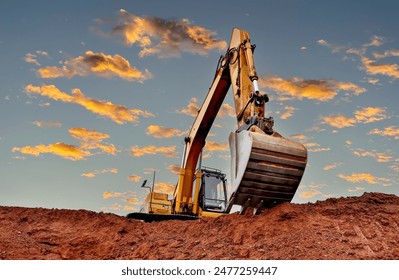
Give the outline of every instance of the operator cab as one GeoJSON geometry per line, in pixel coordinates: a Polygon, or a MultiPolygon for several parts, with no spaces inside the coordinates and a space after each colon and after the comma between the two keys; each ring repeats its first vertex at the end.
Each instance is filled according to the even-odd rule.
{"type": "Polygon", "coordinates": [[[199,196],[199,205],[203,211],[218,212],[224,212],[226,208],[227,203],[226,180],[226,175],[221,172],[220,170],[208,168],[201,168],[201,182],[199,196]]]}

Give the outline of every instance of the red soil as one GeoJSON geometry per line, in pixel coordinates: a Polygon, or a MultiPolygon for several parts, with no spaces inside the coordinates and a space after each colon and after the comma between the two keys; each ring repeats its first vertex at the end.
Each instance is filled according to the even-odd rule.
{"type": "Polygon", "coordinates": [[[319,202],[304,204],[295,204],[285,203],[256,216],[232,214],[213,219],[203,219],[196,221],[171,221],[146,223],[107,213],[99,213],[83,210],[74,210],[10,207],[0,207],[0,259],[277,259],[399,259],[399,197],[380,193],[366,193],[360,197],[334,198],[319,202]]]}

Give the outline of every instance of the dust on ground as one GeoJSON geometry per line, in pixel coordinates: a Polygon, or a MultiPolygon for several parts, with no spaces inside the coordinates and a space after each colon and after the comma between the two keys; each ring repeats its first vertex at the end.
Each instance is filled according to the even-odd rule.
{"type": "Polygon", "coordinates": [[[399,196],[379,193],[366,193],[359,197],[332,198],[314,203],[302,204],[285,203],[268,210],[257,216],[232,214],[213,219],[208,218],[194,221],[169,221],[150,223],[127,219],[114,214],[81,210],[47,209],[39,208],[5,207],[0,206],[0,259],[135,259],[255,259],[294,260],[324,259],[328,260],[363,259],[399,259],[399,196]]]}

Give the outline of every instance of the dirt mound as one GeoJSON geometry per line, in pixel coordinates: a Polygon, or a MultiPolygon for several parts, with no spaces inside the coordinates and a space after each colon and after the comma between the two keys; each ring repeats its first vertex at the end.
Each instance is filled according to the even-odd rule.
{"type": "Polygon", "coordinates": [[[399,197],[380,193],[366,193],[359,197],[341,198],[306,204],[282,204],[257,216],[232,214],[215,219],[204,219],[196,221],[169,221],[154,223],[145,223],[112,214],[94,212],[83,210],[68,210],[14,207],[0,207],[0,259],[399,259],[399,197]]]}

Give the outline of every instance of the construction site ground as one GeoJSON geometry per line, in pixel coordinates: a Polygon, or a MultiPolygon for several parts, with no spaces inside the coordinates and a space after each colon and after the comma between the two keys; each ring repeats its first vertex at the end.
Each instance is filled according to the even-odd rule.
{"type": "Polygon", "coordinates": [[[265,211],[261,215],[252,216],[250,212],[245,215],[232,214],[213,219],[209,218],[191,221],[170,221],[147,223],[108,213],[100,213],[84,210],[75,210],[11,207],[0,206],[0,259],[16,260],[21,259],[94,259],[192,259],[251,259],[302,260],[390,259],[399,260],[399,196],[377,193],[366,193],[358,197],[332,198],[314,203],[302,204],[286,203],[265,211]]]}

